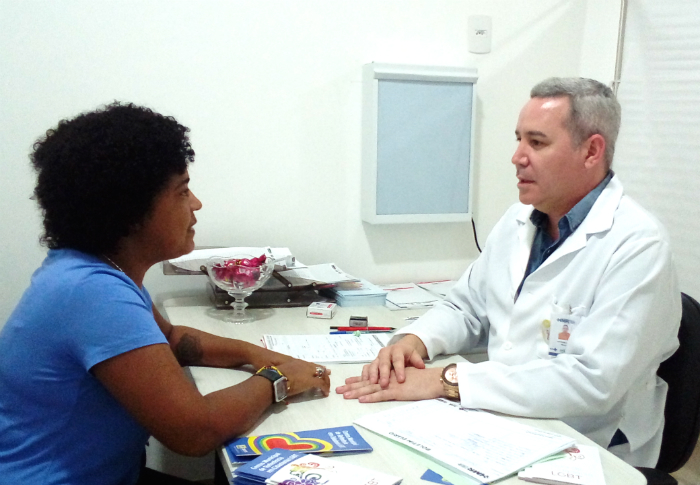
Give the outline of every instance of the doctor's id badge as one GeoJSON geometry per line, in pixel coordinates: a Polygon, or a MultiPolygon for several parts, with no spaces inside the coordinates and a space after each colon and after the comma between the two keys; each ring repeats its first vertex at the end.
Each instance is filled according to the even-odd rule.
{"type": "Polygon", "coordinates": [[[571,334],[580,321],[581,316],[573,314],[568,306],[563,308],[555,304],[550,318],[549,337],[549,356],[553,358],[566,351],[569,339],[571,334]]]}

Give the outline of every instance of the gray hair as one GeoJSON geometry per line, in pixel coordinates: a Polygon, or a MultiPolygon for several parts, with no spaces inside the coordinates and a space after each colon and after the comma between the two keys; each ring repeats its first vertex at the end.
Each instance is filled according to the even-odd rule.
{"type": "Polygon", "coordinates": [[[530,94],[531,98],[568,97],[570,101],[570,113],[565,125],[571,135],[575,146],[579,146],[592,135],[599,134],[604,138],[606,144],[605,153],[605,159],[608,169],[612,166],[616,140],[619,132],[621,117],[621,108],[611,89],[605,85],[595,80],[583,78],[549,78],[539,83],[532,89],[530,94]]]}

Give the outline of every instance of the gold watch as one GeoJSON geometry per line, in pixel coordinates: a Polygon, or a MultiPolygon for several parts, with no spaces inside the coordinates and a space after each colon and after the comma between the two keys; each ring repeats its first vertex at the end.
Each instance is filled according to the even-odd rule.
{"type": "Polygon", "coordinates": [[[457,368],[457,363],[453,363],[446,366],[442,371],[441,380],[445,393],[449,398],[458,399],[460,398],[458,383],[457,368]]]}

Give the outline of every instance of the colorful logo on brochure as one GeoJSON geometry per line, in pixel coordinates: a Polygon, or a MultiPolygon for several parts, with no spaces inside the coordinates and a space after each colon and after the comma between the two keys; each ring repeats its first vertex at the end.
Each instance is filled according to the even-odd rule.
{"type": "Polygon", "coordinates": [[[250,437],[246,443],[254,453],[261,454],[272,449],[279,448],[295,451],[310,452],[324,452],[332,450],[333,446],[330,442],[324,440],[313,438],[302,438],[294,433],[282,433],[280,434],[250,437]]]}

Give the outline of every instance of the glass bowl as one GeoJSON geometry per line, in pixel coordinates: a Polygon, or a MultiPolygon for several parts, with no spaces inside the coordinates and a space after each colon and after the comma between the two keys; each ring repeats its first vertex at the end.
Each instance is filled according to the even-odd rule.
{"type": "Polygon", "coordinates": [[[234,300],[232,304],[233,311],[226,320],[233,323],[244,323],[252,321],[256,317],[244,311],[248,305],[244,300],[254,291],[263,286],[272,274],[275,266],[274,260],[264,254],[258,257],[248,254],[238,254],[231,257],[211,257],[206,262],[207,273],[213,284],[228,293],[234,300]]]}

